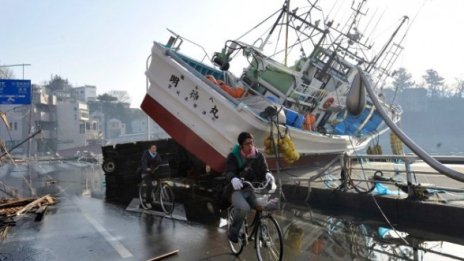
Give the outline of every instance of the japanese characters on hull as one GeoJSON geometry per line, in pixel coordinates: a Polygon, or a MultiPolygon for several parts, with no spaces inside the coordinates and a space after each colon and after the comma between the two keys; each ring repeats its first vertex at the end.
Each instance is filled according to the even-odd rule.
{"type": "Polygon", "coordinates": [[[213,122],[219,119],[219,110],[215,102],[213,96],[208,98],[209,102],[199,102],[200,99],[204,99],[200,92],[198,86],[192,84],[193,87],[190,90],[189,87],[182,89],[184,79],[185,79],[183,75],[178,75],[172,74],[169,79],[168,89],[174,91],[179,97],[183,97],[185,102],[191,102],[193,109],[199,112],[206,117],[210,117],[213,122]],[[197,104],[209,104],[210,107],[206,108],[200,108],[197,104]]]}

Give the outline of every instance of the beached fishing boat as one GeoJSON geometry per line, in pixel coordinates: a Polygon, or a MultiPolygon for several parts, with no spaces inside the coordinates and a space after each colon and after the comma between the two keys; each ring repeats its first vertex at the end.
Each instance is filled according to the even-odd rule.
{"type": "MultiPolygon", "coordinates": [[[[253,37],[252,31],[236,40],[227,41],[221,52],[216,52],[208,61],[194,58],[181,52],[181,45],[191,41],[175,33],[166,44],[154,42],[151,53],[151,60],[146,72],[150,85],[141,106],[142,110],[154,120],[179,144],[217,171],[222,171],[226,157],[235,143],[238,132],[247,131],[254,133],[257,148],[266,151],[271,166],[284,168],[306,166],[317,161],[328,161],[344,153],[366,148],[370,141],[386,129],[381,116],[369,97],[364,96],[363,79],[368,79],[379,95],[391,68],[402,48],[396,38],[408,17],[403,18],[379,51],[372,54],[372,46],[359,30],[365,2],[353,3],[352,14],[344,26],[335,26],[335,21],[319,15],[319,8],[313,3],[307,7],[290,9],[289,1],[285,1],[281,9],[260,23],[255,31],[269,23],[266,35],[260,34],[259,40],[244,40],[253,37]],[[297,49],[293,64],[287,66],[287,61],[291,60],[297,49]],[[234,65],[241,67],[242,71],[234,72],[234,65]],[[267,50],[272,41],[272,53],[267,50]],[[279,55],[284,57],[280,63],[279,55]]],[[[381,103],[393,121],[400,121],[401,108],[381,103]]]]}

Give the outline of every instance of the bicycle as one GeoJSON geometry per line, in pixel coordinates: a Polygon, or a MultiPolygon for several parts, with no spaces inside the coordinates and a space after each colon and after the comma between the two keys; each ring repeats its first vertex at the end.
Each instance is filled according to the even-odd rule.
{"type": "Polygon", "coordinates": [[[175,203],[175,196],[172,187],[168,183],[168,178],[164,178],[160,177],[162,171],[160,171],[166,167],[169,168],[169,164],[159,164],[155,169],[151,171],[150,175],[153,175],[154,179],[152,181],[152,189],[150,194],[148,191],[148,185],[143,178],[139,185],[139,198],[141,205],[143,209],[157,209],[158,206],[160,206],[163,212],[168,215],[171,215],[174,209],[175,203]]]}
{"type": "MultiPolygon", "coordinates": [[[[251,183],[247,181],[243,181],[243,183],[249,185],[257,195],[257,202],[264,201],[267,205],[262,204],[258,209],[257,207],[252,223],[248,224],[246,217],[239,233],[239,239],[237,244],[229,240],[230,247],[234,255],[239,256],[249,241],[255,241],[255,247],[258,260],[283,260],[283,244],[282,233],[279,224],[272,215],[271,211],[277,209],[280,198],[280,191],[271,193],[268,192],[263,194],[267,189],[268,183],[255,186],[251,183]],[[258,197],[260,194],[265,196],[261,197],[258,197]]],[[[231,223],[232,225],[234,208],[232,206],[228,208],[228,229],[230,229],[231,223]]]]}

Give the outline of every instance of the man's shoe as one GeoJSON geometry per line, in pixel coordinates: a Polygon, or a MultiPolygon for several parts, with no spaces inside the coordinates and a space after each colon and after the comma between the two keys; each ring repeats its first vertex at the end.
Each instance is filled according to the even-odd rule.
{"type": "Polygon", "coordinates": [[[229,241],[233,242],[234,243],[238,243],[238,237],[237,236],[233,236],[230,234],[228,234],[228,237],[229,241]]]}

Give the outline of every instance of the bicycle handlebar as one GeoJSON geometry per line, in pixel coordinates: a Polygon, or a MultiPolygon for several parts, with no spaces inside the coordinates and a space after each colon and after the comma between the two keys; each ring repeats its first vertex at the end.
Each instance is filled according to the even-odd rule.
{"type": "Polygon", "coordinates": [[[264,182],[255,183],[256,185],[250,182],[245,180],[242,177],[242,183],[245,184],[249,185],[255,192],[260,192],[267,189],[271,182],[271,180],[267,180],[264,182]]]}
{"type": "Polygon", "coordinates": [[[169,163],[160,163],[162,164],[158,164],[155,168],[150,170],[150,173],[154,174],[159,168],[163,166],[163,167],[168,166],[169,166],[169,163]]]}

